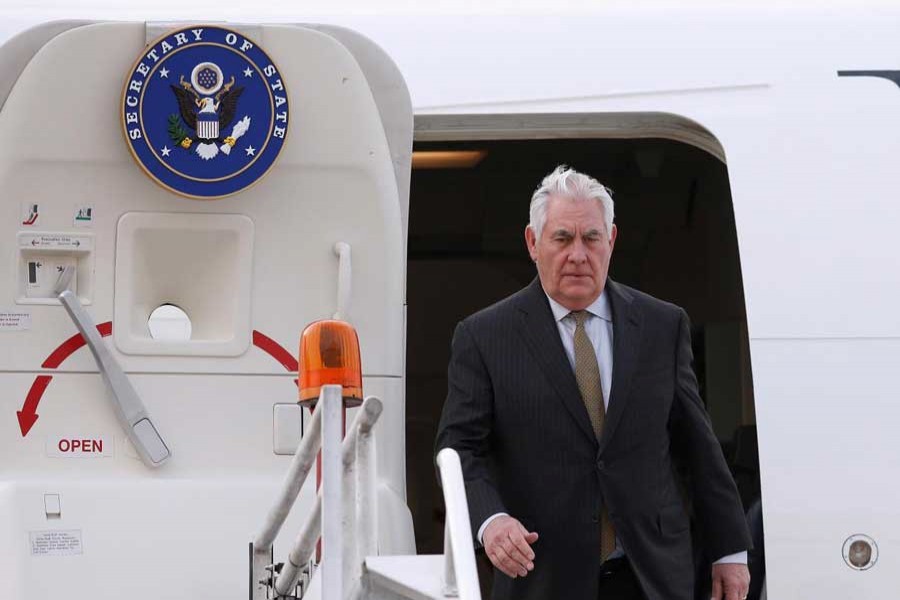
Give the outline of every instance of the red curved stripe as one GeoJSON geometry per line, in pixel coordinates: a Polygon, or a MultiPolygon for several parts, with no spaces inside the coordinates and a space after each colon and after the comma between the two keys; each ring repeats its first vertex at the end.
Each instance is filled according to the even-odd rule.
{"type": "Polygon", "coordinates": [[[253,344],[268,354],[284,366],[288,371],[293,372],[298,371],[298,362],[296,358],[278,343],[256,330],[253,330],[253,344]]]}
{"type": "Polygon", "coordinates": [[[22,408],[23,412],[28,412],[35,413],[41,398],[48,385],[52,380],[54,376],[46,375],[37,375],[27,394],[25,402],[22,408]]]}
{"type": "MultiPolygon", "coordinates": [[[[42,364],[42,368],[51,369],[58,368],[61,363],[73,353],[85,345],[86,343],[82,335],[78,333],[68,339],[55,349],[42,364]]],[[[98,331],[102,337],[110,336],[112,332],[112,322],[107,322],[97,325],[98,331]]]]}
{"type": "MultiPolygon", "coordinates": [[[[280,363],[289,371],[294,372],[298,371],[298,362],[286,349],[276,342],[258,331],[253,330],[253,343],[280,363]]],[[[68,357],[86,344],[83,336],[79,333],[66,340],[52,352],[42,364],[42,368],[55,369],[68,357]]],[[[27,395],[23,410],[34,414],[42,396],[52,379],[52,376],[37,375],[27,395]]],[[[112,335],[112,322],[105,322],[97,326],[98,331],[103,338],[112,335]]],[[[31,427],[30,425],[22,430],[22,436],[26,436],[31,427]]]]}
{"type": "Polygon", "coordinates": [[[21,410],[17,411],[17,418],[22,436],[23,438],[27,436],[39,417],[36,411],[41,398],[43,394],[53,377],[48,375],[39,375],[35,379],[28,393],[21,410]]]}

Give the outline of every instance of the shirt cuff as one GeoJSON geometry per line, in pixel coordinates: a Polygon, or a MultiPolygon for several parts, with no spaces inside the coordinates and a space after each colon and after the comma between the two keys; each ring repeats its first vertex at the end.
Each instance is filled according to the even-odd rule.
{"type": "Polygon", "coordinates": [[[713,564],[742,564],[746,565],[748,562],[748,551],[743,551],[741,552],[725,556],[713,562],[713,564]]]}
{"type": "Polygon", "coordinates": [[[485,520],[480,527],[477,533],[477,540],[479,544],[483,546],[483,535],[486,528],[493,520],[501,516],[509,516],[507,513],[501,512],[492,515],[485,520]]]}

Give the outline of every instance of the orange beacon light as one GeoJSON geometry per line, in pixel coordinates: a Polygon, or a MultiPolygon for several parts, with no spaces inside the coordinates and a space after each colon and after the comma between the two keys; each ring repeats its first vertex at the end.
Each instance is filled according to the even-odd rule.
{"type": "Polygon", "coordinates": [[[335,320],[323,320],[310,323],[302,333],[299,352],[299,403],[303,406],[314,407],[319,398],[322,386],[332,384],[341,385],[343,389],[344,407],[359,406],[363,402],[361,364],[358,337],[354,328],[347,322],[335,320]]]}

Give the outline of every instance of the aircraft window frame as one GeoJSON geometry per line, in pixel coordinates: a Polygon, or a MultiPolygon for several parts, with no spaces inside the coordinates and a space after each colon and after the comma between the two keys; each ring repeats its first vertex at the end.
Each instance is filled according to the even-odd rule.
{"type": "Polygon", "coordinates": [[[536,113],[524,114],[458,114],[414,115],[414,142],[439,142],[493,140],[539,139],[639,139],[648,138],[667,139],[688,144],[705,151],[727,165],[725,150],[715,135],[699,123],[674,113],[654,112],[610,112],[606,113],[579,113],[557,114],[536,113]]]}

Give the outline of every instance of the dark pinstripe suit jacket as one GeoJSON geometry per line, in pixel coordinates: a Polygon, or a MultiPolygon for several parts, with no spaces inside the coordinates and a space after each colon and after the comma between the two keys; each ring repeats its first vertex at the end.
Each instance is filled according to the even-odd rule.
{"type": "Polygon", "coordinates": [[[525,289],[465,319],[456,327],[449,370],[449,390],[438,432],[436,448],[451,447],[459,451],[464,471],[473,535],[488,516],[507,511],[540,536],[535,545],[535,569],[526,577],[513,580],[495,571],[494,599],[594,599],[598,598],[600,512],[604,502],[648,600],[691,600],[693,593],[693,566],[689,519],[674,476],[673,458],[682,458],[691,470],[693,504],[707,555],[716,558],[749,549],[750,540],[738,494],[701,402],[693,369],[688,318],[682,309],[609,280],[606,286],[613,314],[614,352],[612,387],[604,432],[597,442],[544,292],[537,279],[525,289]]]}

